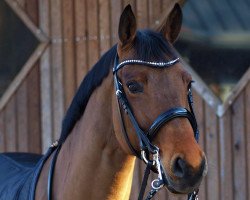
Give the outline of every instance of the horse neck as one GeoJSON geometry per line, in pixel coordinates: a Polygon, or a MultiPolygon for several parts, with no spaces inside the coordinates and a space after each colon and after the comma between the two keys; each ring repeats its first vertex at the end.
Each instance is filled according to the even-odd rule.
{"type": "Polygon", "coordinates": [[[128,199],[131,188],[134,164],[135,158],[124,153],[120,147],[114,133],[112,118],[112,97],[113,88],[112,73],[103,81],[102,85],[95,90],[91,96],[83,116],[76,125],[71,133],[63,145],[57,161],[54,177],[53,192],[54,199],[73,199],[77,200],[84,199],[128,199]]]}

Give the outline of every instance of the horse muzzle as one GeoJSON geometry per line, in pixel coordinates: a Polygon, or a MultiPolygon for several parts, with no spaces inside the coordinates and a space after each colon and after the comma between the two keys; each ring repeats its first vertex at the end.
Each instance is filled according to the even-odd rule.
{"type": "Polygon", "coordinates": [[[207,172],[207,162],[205,157],[204,157],[201,162],[199,167],[195,169],[190,166],[186,161],[180,158],[176,158],[171,168],[171,172],[169,173],[165,170],[162,164],[161,163],[162,170],[162,174],[164,185],[170,192],[177,194],[187,194],[192,192],[198,189],[201,182],[204,176],[206,176],[207,172]]]}

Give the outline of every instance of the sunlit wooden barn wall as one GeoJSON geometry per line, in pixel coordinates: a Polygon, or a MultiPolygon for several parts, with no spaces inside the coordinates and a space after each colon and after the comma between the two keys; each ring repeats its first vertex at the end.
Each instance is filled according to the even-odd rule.
{"type": "MultiPolygon", "coordinates": [[[[172,4],[170,0],[133,0],[129,1],[121,0],[11,0],[17,2],[19,7],[24,10],[29,19],[46,35],[48,42],[41,56],[31,69],[0,111],[0,151],[44,152],[52,141],[58,138],[62,119],[65,111],[71,100],[77,87],[87,72],[104,52],[117,42],[117,31],[118,21],[122,8],[130,2],[136,14],[139,28],[153,26],[158,23],[160,19],[172,4]]],[[[200,189],[200,199],[209,200],[246,200],[250,198],[250,144],[250,82],[248,77],[246,85],[237,94],[224,114],[219,117],[203,96],[195,92],[195,106],[201,134],[200,142],[208,157],[209,172],[200,189]]],[[[135,172],[131,200],[137,199],[140,184],[142,179],[144,164],[137,162],[135,172]]],[[[186,199],[186,197],[177,197],[169,194],[163,190],[155,199],[186,199]]]]}

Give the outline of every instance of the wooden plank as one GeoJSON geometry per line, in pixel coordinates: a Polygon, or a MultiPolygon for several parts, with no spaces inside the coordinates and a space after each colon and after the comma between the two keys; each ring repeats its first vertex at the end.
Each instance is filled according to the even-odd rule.
{"type": "Polygon", "coordinates": [[[36,49],[29,59],[22,68],[21,70],[6,90],[0,100],[0,110],[2,110],[9,101],[10,99],[14,94],[18,88],[32,68],[34,64],[39,58],[40,56],[43,52],[47,45],[48,44],[42,43],[36,48],[36,49]]]}
{"type": "Polygon", "coordinates": [[[28,123],[33,123],[33,121],[28,121],[28,104],[27,83],[26,79],[20,86],[16,93],[17,105],[17,110],[16,114],[17,116],[17,135],[18,151],[21,152],[28,152],[29,141],[28,130],[28,123]]]}
{"type": "Polygon", "coordinates": [[[53,140],[58,139],[58,138],[60,134],[61,126],[61,122],[63,118],[64,114],[64,100],[63,77],[63,62],[62,39],[62,21],[61,4],[61,0],[52,0],[54,1],[50,1],[51,8],[50,9],[51,14],[50,12],[51,20],[51,34],[52,40],[51,51],[51,55],[52,75],[52,95],[53,121],[53,140]]]}
{"type": "Polygon", "coordinates": [[[37,153],[41,153],[41,130],[40,105],[40,89],[39,66],[37,63],[33,68],[29,75],[28,75],[27,79],[28,99],[27,97],[28,103],[28,120],[29,142],[28,149],[29,147],[29,152],[37,153]]]}
{"type": "Polygon", "coordinates": [[[64,82],[64,99],[65,99],[64,104],[65,110],[69,106],[75,93],[76,88],[75,69],[75,57],[74,32],[74,8],[73,1],[71,0],[63,0],[62,2],[62,6],[63,28],[63,60],[64,82]]]}
{"type": "Polygon", "coordinates": [[[9,101],[6,107],[5,111],[6,111],[5,115],[5,119],[4,124],[5,122],[5,142],[6,148],[5,150],[9,152],[13,152],[17,150],[17,143],[16,126],[16,115],[15,117],[16,111],[16,100],[14,95],[9,101]]]}
{"type": "Polygon", "coordinates": [[[30,18],[20,6],[16,1],[10,0],[5,0],[6,2],[17,15],[22,21],[29,29],[35,36],[39,41],[47,43],[48,41],[47,37],[43,34],[43,32],[39,29],[38,28],[30,19],[30,18]]]}
{"type": "Polygon", "coordinates": [[[148,8],[149,10],[147,0],[146,1],[144,0],[137,0],[136,3],[136,16],[138,29],[147,28],[149,27],[149,17],[148,8]]]}
{"type": "MultiPolygon", "coordinates": [[[[194,90],[193,90],[194,108],[194,110],[196,118],[197,121],[200,134],[199,143],[203,151],[205,151],[206,147],[206,143],[205,138],[206,140],[205,133],[205,122],[204,124],[205,116],[204,108],[205,104],[204,101],[200,95],[194,90]]],[[[201,199],[205,199],[206,197],[206,186],[207,188],[206,181],[206,180],[205,177],[201,184],[199,188],[199,198],[201,199]]]]}
{"type": "Polygon", "coordinates": [[[208,172],[206,180],[207,182],[207,200],[219,200],[219,195],[220,191],[219,184],[219,160],[218,151],[219,153],[218,140],[219,137],[218,132],[218,127],[216,114],[210,106],[206,104],[205,107],[205,117],[206,125],[205,123],[206,145],[206,153],[208,160],[208,172]]]}
{"type": "Polygon", "coordinates": [[[74,11],[75,17],[75,38],[76,44],[75,44],[76,64],[76,72],[77,86],[79,86],[82,81],[88,70],[88,66],[87,45],[86,37],[87,38],[86,32],[87,28],[87,13],[86,0],[75,0],[74,7],[75,5],[75,13],[74,11]]]}
{"type": "Polygon", "coordinates": [[[110,30],[110,12],[107,12],[107,10],[110,11],[110,6],[109,1],[105,0],[99,0],[99,28],[100,34],[99,32],[100,38],[100,54],[102,55],[111,47],[111,43],[110,36],[111,35],[110,30]]]}
{"type": "Polygon", "coordinates": [[[159,25],[160,21],[160,16],[162,11],[161,8],[161,0],[153,0],[155,1],[151,1],[147,2],[149,3],[149,21],[150,27],[154,27],[158,25],[159,25]]]}
{"type": "Polygon", "coordinates": [[[246,86],[247,84],[250,80],[250,66],[249,68],[245,73],[240,80],[236,85],[231,92],[231,93],[224,103],[220,108],[218,111],[218,116],[222,116],[227,110],[238,96],[241,92],[246,86]]]}
{"type": "Polygon", "coordinates": [[[244,102],[244,93],[241,93],[233,104],[232,107],[232,125],[233,147],[233,161],[234,171],[233,169],[234,177],[234,189],[233,187],[234,195],[234,199],[237,200],[246,200],[247,198],[247,174],[246,170],[247,166],[246,161],[246,154],[245,149],[246,151],[245,142],[245,138],[244,109],[245,111],[244,102]]]}
{"type": "MultiPolygon", "coordinates": [[[[52,142],[52,126],[53,128],[52,121],[52,86],[51,88],[52,82],[52,69],[51,60],[51,46],[48,46],[45,51],[42,55],[40,61],[40,76],[41,110],[41,126],[42,148],[42,152],[44,153],[52,142]]],[[[46,35],[50,36],[50,0],[39,0],[39,24],[41,29],[46,35]]]]}
{"type": "Polygon", "coordinates": [[[233,163],[232,156],[232,152],[231,125],[231,113],[229,109],[219,120],[220,126],[220,132],[219,130],[220,136],[219,140],[220,142],[220,199],[223,200],[233,200],[233,170],[232,161],[233,163]]]}
{"type": "Polygon", "coordinates": [[[26,1],[27,0],[16,0],[20,7],[24,9],[25,9],[26,1]]]}
{"type": "MultiPolygon", "coordinates": [[[[215,95],[214,94],[200,77],[187,62],[184,61],[181,57],[181,55],[178,56],[180,57],[184,67],[192,76],[194,81],[193,87],[197,92],[205,101],[208,105],[210,105],[217,114],[218,116],[218,108],[222,103],[220,99],[215,95]]],[[[178,55],[178,52],[177,53],[178,55]]]]}
{"type": "Polygon", "coordinates": [[[136,158],[135,165],[133,179],[131,192],[130,196],[130,200],[134,200],[138,199],[138,196],[140,192],[140,188],[142,180],[141,174],[140,172],[142,171],[141,167],[140,162],[142,162],[141,160],[137,159],[136,158]]]}
{"type": "Polygon", "coordinates": [[[32,22],[38,27],[39,23],[38,14],[39,13],[38,9],[39,11],[38,6],[38,0],[25,0],[28,2],[25,5],[25,9],[26,13],[29,17],[32,22]]]}
{"type": "Polygon", "coordinates": [[[96,63],[99,58],[99,41],[98,20],[98,14],[99,12],[97,0],[93,0],[91,1],[87,1],[87,14],[88,26],[87,24],[88,34],[87,38],[88,40],[88,58],[89,64],[88,68],[90,68],[96,63]]]}
{"type": "Polygon", "coordinates": [[[136,1],[134,0],[123,0],[122,5],[123,9],[124,8],[128,5],[130,4],[134,13],[136,10],[136,1]]]}
{"type": "Polygon", "coordinates": [[[1,110],[3,111],[0,111],[0,152],[4,152],[5,150],[5,123],[4,118],[5,110],[1,110]]]}
{"type": "Polygon", "coordinates": [[[247,190],[248,192],[248,200],[250,197],[250,152],[249,154],[250,150],[250,117],[250,81],[249,81],[245,89],[245,116],[246,134],[245,133],[246,141],[246,154],[247,166],[248,184],[247,190]]]}
{"type": "Polygon", "coordinates": [[[116,44],[119,40],[118,35],[118,29],[120,16],[122,11],[122,7],[121,0],[110,0],[111,8],[111,31],[112,39],[111,37],[112,45],[116,44]]]}

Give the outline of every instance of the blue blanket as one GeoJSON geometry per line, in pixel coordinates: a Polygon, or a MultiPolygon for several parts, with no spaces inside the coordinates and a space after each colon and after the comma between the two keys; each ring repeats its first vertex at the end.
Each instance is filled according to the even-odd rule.
{"type": "Polygon", "coordinates": [[[0,200],[26,200],[30,199],[31,192],[32,186],[32,182],[36,174],[36,170],[39,165],[39,161],[42,156],[37,154],[17,153],[5,153],[0,155],[0,200]]]}

